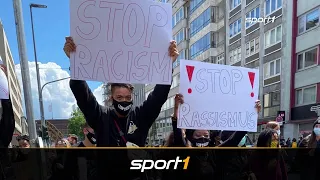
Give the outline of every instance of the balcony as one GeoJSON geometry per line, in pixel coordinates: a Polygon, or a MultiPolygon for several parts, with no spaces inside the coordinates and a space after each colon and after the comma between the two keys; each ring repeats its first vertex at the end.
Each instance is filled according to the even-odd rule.
{"type": "Polygon", "coordinates": [[[190,38],[190,42],[188,43],[193,44],[200,39],[205,35],[210,32],[216,33],[217,32],[221,32],[219,31],[224,29],[220,27],[223,27],[224,25],[224,21],[221,21],[217,23],[211,23],[208,25],[207,25],[196,33],[191,37],[190,38]]]}
{"type": "Polygon", "coordinates": [[[188,27],[188,23],[186,18],[185,18],[181,20],[173,27],[172,26],[173,30],[172,31],[173,35],[178,33],[182,28],[187,28],[188,27]]]}

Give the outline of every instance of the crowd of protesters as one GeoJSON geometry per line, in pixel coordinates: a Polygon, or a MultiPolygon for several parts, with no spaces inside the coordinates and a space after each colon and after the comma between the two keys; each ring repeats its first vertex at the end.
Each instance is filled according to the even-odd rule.
{"type": "MultiPolygon", "coordinates": [[[[70,80],[70,86],[78,105],[84,116],[87,123],[82,126],[85,139],[79,143],[77,136],[71,135],[65,139],[61,139],[54,142],[54,147],[67,147],[63,152],[57,150],[53,156],[47,159],[50,163],[50,179],[109,179],[147,179],[192,179],[216,179],[231,180],[235,179],[282,180],[288,180],[288,172],[295,168],[292,164],[299,164],[301,177],[308,179],[320,179],[320,175],[316,168],[316,164],[320,159],[320,119],[315,121],[312,133],[304,139],[300,139],[298,143],[295,139],[287,141],[288,147],[306,147],[302,150],[295,152],[294,157],[289,166],[287,162],[288,150],[281,146],[280,127],[277,122],[269,122],[266,129],[260,133],[254,149],[248,150],[245,145],[249,139],[246,131],[223,131],[179,129],[177,126],[178,108],[184,101],[182,93],[175,96],[174,112],[171,117],[173,130],[166,141],[165,147],[187,147],[189,150],[169,150],[165,148],[155,151],[136,149],[122,149],[89,151],[81,148],[84,147],[144,147],[149,129],[159,115],[161,108],[167,99],[170,89],[170,85],[156,85],[153,91],[141,106],[134,107],[132,101],[133,85],[127,84],[115,83],[111,85],[111,99],[113,103],[113,107],[104,107],[99,104],[85,81],[79,80],[70,80]],[[137,159],[153,159],[172,160],[178,156],[182,158],[191,157],[187,170],[182,168],[159,171],[151,170],[143,172],[130,170],[131,161],[137,159]],[[218,150],[227,147],[232,147],[235,149],[228,149],[218,150]],[[205,147],[217,147],[209,150],[205,147]],[[78,149],[69,147],[82,147],[78,149]]],[[[14,128],[14,120],[12,106],[10,99],[0,101],[0,147],[9,147],[14,128]]],[[[68,58],[75,51],[76,47],[71,37],[67,37],[64,50],[68,58]]],[[[177,59],[179,52],[175,41],[171,41],[169,48],[169,54],[173,62],[177,59]]],[[[30,148],[30,139],[26,136],[18,136],[19,147],[30,148]]],[[[1,179],[7,177],[4,165],[1,163],[1,179]]],[[[259,113],[261,109],[260,101],[253,104],[259,113]]],[[[2,155],[0,160],[4,159],[2,155]]]]}

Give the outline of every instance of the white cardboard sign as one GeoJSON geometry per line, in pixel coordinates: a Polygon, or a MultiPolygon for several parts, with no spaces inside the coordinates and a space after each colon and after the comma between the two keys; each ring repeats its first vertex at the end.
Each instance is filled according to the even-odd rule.
{"type": "Polygon", "coordinates": [[[77,47],[76,52],[71,54],[70,62],[71,64],[71,79],[124,83],[155,84],[171,84],[172,74],[172,61],[168,54],[168,50],[172,36],[172,5],[168,3],[164,3],[142,0],[120,0],[106,1],[84,0],[70,0],[71,35],[77,47]]]}
{"type": "Polygon", "coordinates": [[[179,107],[178,120],[178,127],[186,129],[220,130],[257,132],[257,122],[258,114],[255,108],[255,102],[258,98],[259,86],[259,71],[256,69],[242,68],[244,67],[228,66],[208,63],[186,60],[180,60],[180,92],[184,97],[184,103],[179,107]]]}

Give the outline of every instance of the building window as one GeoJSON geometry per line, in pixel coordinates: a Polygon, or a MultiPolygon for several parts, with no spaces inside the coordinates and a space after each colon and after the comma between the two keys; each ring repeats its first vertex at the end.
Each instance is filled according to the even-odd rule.
{"type": "Polygon", "coordinates": [[[306,51],[299,54],[298,53],[297,62],[297,66],[298,70],[302,70],[309,67],[316,65],[317,65],[318,59],[318,49],[317,47],[306,51]]]}
{"type": "Polygon", "coordinates": [[[174,76],[173,75],[171,88],[172,89],[176,87],[179,86],[179,82],[180,78],[179,74],[174,76]]]}
{"type": "Polygon", "coordinates": [[[197,8],[201,6],[201,4],[202,4],[206,1],[204,0],[191,0],[190,3],[190,14],[192,14],[197,8]]]}
{"type": "Polygon", "coordinates": [[[266,0],[265,5],[265,15],[267,16],[271,14],[281,8],[282,8],[282,0],[266,0]]]}
{"type": "MultiPolygon", "coordinates": [[[[246,18],[260,18],[260,8],[259,6],[255,8],[246,14],[246,18]]],[[[257,22],[246,22],[246,28],[248,28],[252,26],[252,25],[256,23],[257,22]]]]}
{"type": "Polygon", "coordinates": [[[320,13],[320,9],[318,8],[317,8],[313,10],[312,11],[305,14],[299,17],[299,34],[304,33],[304,32],[314,28],[318,26],[319,26],[320,13]]]}
{"type": "Polygon", "coordinates": [[[209,8],[200,15],[195,20],[191,22],[190,27],[190,37],[194,36],[197,33],[205,27],[211,22],[212,14],[212,9],[211,7],[209,8]]]}
{"type": "MultiPolygon", "coordinates": [[[[169,97],[171,98],[168,98],[163,107],[163,110],[167,110],[173,108],[174,106],[174,97],[169,97]]],[[[165,125],[164,121],[162,121],[161,126],[164,127],[165,125]]]]}
{"type": "Polygon", "coordinates": [[[281,42],[282,38],[282,27],[281,25],[277,27],[266,32],[265,35],[265,48],[269,47],[278,43],[281,42]]]}
{"type": "Polygon", "coordinates": [[[190,50],[191,59],[193,59],[211,47],[211,33],[209,33],[207,34],[193,44],[191,45],[190,50]]]}
{"type": "Polygon", "coordinates": [[[173,64],[173,68],[175,68],[180,65],[180,60],[183,59],[187,59],[185,58],[186,52],[186,50],[183,50],[179,52],[179,55],[177,59],[173,64]]]}
{"type": "Polygon", "coordinates": [[[182,28],[175,36],[174,34],[173,41],[174,39],[177,43],[178,45],[181,41],[185,40],[185,35],[184,28],[182,28]]]}
{"type": "Polygon", "coordinates": [[[316,86],[314,85],[312,86],[306,87],[299,89],[296,90],[296,105],[303,105],[316,103],[316,86]]]}
{"type": "Polygon", "coordinates": [[[219,64],[223,65],[224,63],[224,53],[223,53],[219,55],[218,54],[217,60],[217,64],[219,64]]]}
{"type": "Polygon", "coordinates": [[[266,94],[264,94],[264,101],[263,99],[264,105],[263,109],[264,111],[264,117],[273,117],[277,115],[277,113],[280,109],[280,91],[275,91],[277,92],[273,92],[266,94]]]}
{"type": "Polygon", "coordinates": [[[173,15],[172,20],[172,27],[176,26],[183,18],[184,20],[184,8],[182,7],[173,15]]]}
{"type": "Polygon", "coordinates": [[[247,43],[246,44],[246,57],[248,57],[259,52],[259,37],[256,38],[252,40],[247,43]]]}
{"type": "Polygon", "coordinates": [[[237,47],[239,48],[233,50],[229,52],[230,64],[233,64],[238,62],[241,61],[241,47],[237,47]]]}
{"type": "Polygon", "coordinates": [[[229,28],[230,37],[232,37],[240,33],[241,31],[241,18],[235,21],[236,22],[231,23],[229,27],[230,29],[229,28]]]}
{"type": "Polygon", "coordinates": [[[241,0],[230,0],[230,10],[232,10],[240,5],[241,5],[241,0]]]}
{"type": "Polygon", "coordinates": [[[264,79],[268,79],[278,75],[280,75],[281,71],[281,59],[276,59],[278,60],[274,60],[265,64],[264,65],[264,79]]]}

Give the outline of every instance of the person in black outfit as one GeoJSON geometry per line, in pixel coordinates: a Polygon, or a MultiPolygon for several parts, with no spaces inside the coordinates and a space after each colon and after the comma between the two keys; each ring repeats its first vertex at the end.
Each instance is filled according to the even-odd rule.
{"type": "Polygon", "coordinates": [[[21,135],[23,136],[19,135],[16,139],[18,141],[20,149],[21,148],[30,148],[30,140],[28,135],[21,135]]]}
{"type": "MultiPolygon", "coordinates": [[[[0,99],[0,148],[7,148],[11,142],[14,131],[15,125],[14,115],[12,105],[10,98],[8,99],[0,99]]],[[[6,67],[4,65],[0,64],[0,71],[2,71],[7,75],[6,67]]],[[[2,62],[1,59],[0,57],[0,62],[2,62]]]]}
{"type": "MultiPolygon", "coordinates": [[[[213,150],[205,149],[207,150],[199,150],[195,149],[188,152],[182,156],[181,154],[179,155],[183,160],[186,156],[190,156],[190,162],[187,170],[183,171],[175,171],[163,172],[162,175],[163,179],[225,179],[225,172],[222,172],[222,169],[226,167],[222,165],[223,158],[227,156],[225,156],[218,158],[213,150]],[[222,167],[217,168],[217,164],[222,167]]],[[[185,131],[185,137],[182,130],[177,127],[178,106],[183,103],[183,95],[177,94],[175,98],[175,103],[174,112],[172,116],[173,137],[173,141],[172,146],[189,147],[205,147],[216,146],[215,140],[219,132],[215,131],[211,132],[207,130],[195,130],[189,129],[185,131]]],[[[223,143],[216,145],[219,147],[237,147],[242,138],[246,135],[247,132],[239,132],[241,131],[232,133],[223,143]]],[[[257,107],[261,105],[260,104],[256,104],[257,107]]],[[[240,165],[243,166],[243,164],[240,165]]]]}
{"type": "Polygon", "coordinates": [[[288,180],[287,174],[286,165],[280,148],[278,132],[273,129],[268,128],[260,133],[257,143],[257,147],[267,147],[267,149],[254,150],[251,155],[249,159],[249,168],[254,175],[256,179],[261,180],[288,180]]]}
{"type": "MultiPolygon", "coordinates": [[[[93,180],[98,178],[97,172],[96,161],[95,163],[96,155],[96,151],[80,149],[76,149],[78,150],[66,150],[64,157],[64,164],[63,162],[64,171],[60,171],[60,173],[64,173],[65,174],[65,178],[70,179],[82,179],[79,177],[85,177],[89,180],[93,180]]],[[[77,147],[78,147],[85,148],[83,147],[91,148],[96,146],[96,139],[94,131],[86,122],[83,126],[83,132],[85,136],[85,139],[78,144],[77,147]]]]}
{"type": "Polygon", "coordinates": [[[314,122],[313,126],[313,130],[311,134],[307,136],[300,142],[299,147],[302,147],[297,152],[295,163],[299,165],[300,169],[300,179],[316,180],[320,179],[320,172],[318,169],[318,164],[320,161],[320,117],[314,122]]]}
{"type": "MultiPolygon", "coordinates": [[[[9,155],[8,147],[12,139],[13,133],[14,133],[15,123],[13,109],[11,100],[10,99],[0,99],[0,179],[6,179],[4,178],[10,179],[8,178],[14,177],[14,172],[9,155]]],[[[6,67],[4,65],[0,64],[0,71],[2,71],[7,75],[6,71],[6,67]]],[[[0,57],[0,63],[2,62],[0,57]]]]}
{"type": "Polygon", "coordinates": [[[0,114],[0,147],[3,148],[7,148],[11,142],[14,131],[15,125],[14,115],[11,100],[9,99],[4,99],[0,100],[0,108],[2,112],[0,114]]]}
{"type": "MultiPolygon", "coordinates": [[[[112,107],[104,107],[98,104],[98,103],[85,81],[77,80],[70,80],[70,87],[74,95],[80,109],[83,113],[89,126],[93,128],[96,134],[97,144],[98,147],[109,147],[144,146],[146,141],[147,136],[149,129],[158,116],[164,103],[166,102],[171,85],[156,85],[153,92],[148,97],[146,101],[140,106],[136,107],[132,107],[133,103],[132,100],[133,86],[129,84],[125,84],[117,83],[111,84],[111,93],[112,107]]],[[[116,175],[117,179],[133,179],[137,177],[145,177],[145,173],[141,175],[139,171],[129,171],[130,164],[128,160],[128,155],[126,150],[109,150],[101,154],[98,159],[99,177],[103,177],[108,170],[108,176],[113,174],[116,175]],[[100,170],[103,165],[105,169],[100,170]]],[[[66,54],[70,59],[70,53],[75,52],[76,47],[71,37],[67,37],[64,49],[66,54]]],[[[171,41],[169,48],[169,55],[174,63],[179,54],[177,48],[176,41],[171,41]]]]}
{"type": "MultiPolygon", "coordinates": [[[[223,157],[217,158],[213,150],[193,150],[188,152],[189,154],[184,155],[186,156],[190,155],[190,162],[187,171],[183,173],[179,172],[173,172],[175,176],[179,179],[211,179],[215,178],[220,179],[225,179],[224,172],[221,171],[225,167],[223,164],[221,165],[223,157]],[[222,167],[216,168],[216,164],[222,167]],[[183,174],[183,177],[180,175],[183,174]]],[[[186,147],[208,147],[211,145],[215,145],[215,143],[211,143],[211,141],[215,141],[215,137],[218,133],[217,132],[211,133],[207,130],[194,130],[190,129],[186,130],[185,137],[184,136],[181,129],[177,128],[177,124],[178,106],[184,102],[183,95],[177,94],[175,98],[175,104],[174,113],[172,116],[172,123],[174,135],[174,142],[175,146],[186,147]]],[[[230,137],[216,147],[237,147],[242,139],[246,134],[247,132],[238,131],[230,135],[230,137]]],[[[260,106],[257,102],[256,107],[259,112],[260,106]]]]}

